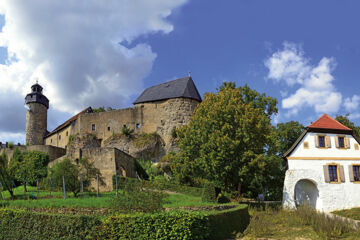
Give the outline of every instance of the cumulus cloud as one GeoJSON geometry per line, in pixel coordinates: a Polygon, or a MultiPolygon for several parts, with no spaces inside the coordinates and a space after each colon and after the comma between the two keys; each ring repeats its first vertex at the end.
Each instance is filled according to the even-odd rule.
{"type": "Polygon", "coordinates": [[[293,93],[286,96],[282,99],[282,107],[288,110],[288,116],[297,114],[304,106],[312,107],[316,113],[337,113],[342,103],[342,94],[335,89],[334,82],[335,78],[332,74],[336,66],[336,62],[334,58],[323,57],[317,65],[313,65],[310,63],[310,59],[306,58],[301,46],[291,43],[285,42],[283,48],[283,49],[272,54],[269,58],[265,60],[265,66],[269,69],[268,78],[273,80],[276,83],[284,83],[288,88],[293,87],[299,88],[293,93]]]}
{"type": "Polygon", "coordinates": [[[51,103],[51,107],[58,113],[65,112],[72,114],[88,106],[103,106],[122,107],[129,97],[141,91],[144,78],[149,74],[156,56],[149,45],[145,43],[131,44],[132,41],[143,35],[158,33],[170,33],[173,29],[173,25],[166,20],[174,9],[183,5],[188,0],[109,0],[105,1],[93,0],[66,0],[60,1],[34,0],[30,1],[12,0],[0,0],[0,14],[5,15],[5,24],[0,35],[0,47],[6,47],[8,54],[7,64],[0,64],[0,108],[2,112],[0,119],[0,133],[4,133],[8,129],[20,133],[23,129],[25,113],[22,106],[24,95],[29,92],[30,86],[38,79],[51,103]],[[15,123],[9,123],[13,120],[22,119],[15,123]],[[12,109],[7,109],[11,105],[17,105],[12,109]]]}
{"type": "Polygon", "coordinates": [[[355,95],[351,98],[346,98],[344,102],[344,106],[347,111],[351,112],[358,109],[360,101],[360,96],[356,95],[355,95]]]}

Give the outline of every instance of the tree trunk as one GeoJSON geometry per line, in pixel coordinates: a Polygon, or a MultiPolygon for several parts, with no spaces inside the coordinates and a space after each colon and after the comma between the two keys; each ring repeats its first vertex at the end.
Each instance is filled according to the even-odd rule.
{"type": "Polygon", "coordinates": [[[24,187],[24,191],[26,194],[27,191],[26,184],[25,180],[23,183],[24,187]]]}
{"type": "Polygon", "coordinates": [[[241,183],[238,183],[237,192],[238,190],[238,196],[241,196],[241,183]]]}

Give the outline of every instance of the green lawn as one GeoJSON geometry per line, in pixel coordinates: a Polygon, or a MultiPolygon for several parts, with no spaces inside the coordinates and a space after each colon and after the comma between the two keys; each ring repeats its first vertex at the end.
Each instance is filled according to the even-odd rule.
{"type": "Polygon", "coordinates": [[[345,217],[350,218],[356,220],[360,220],[360,208],[351,208],[353,209],[349,209],[343,210],[335,211],[332,213],[345,217]]]}
{"type": "MultiPolygon", "coordinates": [[[[23,187],[17,187],[15,191],[16,200],[11,200],[8,192],[2,192],[2,194],[7,199],[0,201],[7,206],[12,207],[37,208],[64,208],[62,207],[71,208],[110,208],[111,200],[115,196],[115,192],[101,193],[98,198],[96,193],[85,193],[82,199],[80,194],[75,198],[72,193],[67,193],[67,198],[63,199],[63,192],[55,192],[53,197],[49,191],[39,191],[39,199],[33,199],[38,197],[36,187],[27,187],[28,191],[25,195],[24,193],[23,187]]],[[[165,199],[163,207],[168,208],[172,208],[196,206],[206,206],[219,205],[212,203],[205,203],[201,201],[201,197],[199,197],[183,194],[169,194],[165,199]]],[[[118,194],[123,194],[120,190],[118,194]]]]}

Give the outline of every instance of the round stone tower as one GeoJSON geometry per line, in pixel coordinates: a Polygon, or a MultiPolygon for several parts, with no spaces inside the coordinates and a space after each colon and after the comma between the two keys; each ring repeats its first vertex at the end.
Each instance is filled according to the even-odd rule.
{"type": "Polygon", "coordinates": [[[26,143],[29,145],[44,145],[44,137],[47,132],[47,111],[49,107],[49,100],[42,93],[43,88],[37,83],[31,86],[32,92],[26,95],[25,99],[26,109],[26,143]]]}

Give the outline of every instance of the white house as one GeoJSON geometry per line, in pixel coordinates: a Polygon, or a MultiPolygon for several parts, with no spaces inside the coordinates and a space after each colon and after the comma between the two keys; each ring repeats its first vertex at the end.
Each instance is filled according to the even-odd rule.
{"type": "Polygon", "coordinates": [[[353,131],[326,114],[307,127],[294,144],[284,155],[288,165],[288,169],[285,177],[283,193],[283,207],[288,208],[295,208],[302,204],[306,204],[318,210],[327,212],[340,209],[360,207],[360,161],[359,140],[353,135],[353,131]]]}

